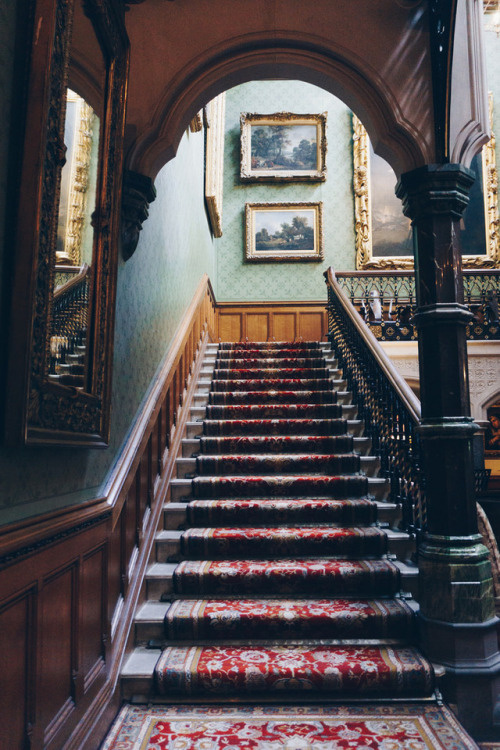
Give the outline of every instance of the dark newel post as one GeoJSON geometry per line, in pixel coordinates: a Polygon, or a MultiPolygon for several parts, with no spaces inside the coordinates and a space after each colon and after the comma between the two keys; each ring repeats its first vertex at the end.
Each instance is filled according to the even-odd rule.
{"type": "Polygon", "coordinates": [[[490,563],[478,531],[474,485],[473,436],[476,428],[470,416],[465,326],[471,317],[463,301],[459,222],[468,202],[469,191],[474,179],[470,171],[458,164],[425,165],[402,175],[396,191],[403,202],[403,211],[413,221],[417,310],[415,318],[418,334],[422,419],[420,428],[427,503],[427,529],[419,544],[419,596],[422,645],[429,657],[445,666],[447,697],[458,704],[459,714],[469,727],[492,725],[500,669],[490,563]]]}

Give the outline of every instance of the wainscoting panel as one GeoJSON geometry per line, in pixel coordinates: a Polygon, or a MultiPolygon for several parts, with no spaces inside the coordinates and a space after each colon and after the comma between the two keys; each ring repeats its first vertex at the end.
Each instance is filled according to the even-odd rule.
{"type": "Polygon", "coordinates": [[[275,340],[278,341],[295,340],[298,336],[296,324],[297,322],[295,312],[275,312],[273,316],[274,332],[275,340]]]}
{"type": "Polygon", "coordinates": [[[273,302],[271,303],[221,303],[217,304],[218,320],[218,336],[222,342],[250,340],[254,341],[281,340],[285,341],[304,340],[326,340],[327,328],[327,316],[324,302],[301,302],[287,303],[273,302]]]}
{"type": "Polygon", "coordinates": [[[238,312],[229,312],[227,313],[220,311],[218,315],[218,335],[222,341],[241,341],[243,338],[243,315],[238,312]]]}
{"type": "Polygon", "coordinates": [[[34,610],[36,587],[32,586],[4,602],[0,609],[0,629],[3,647],[0,651],[0,710],[3,718],[0,733],[0,746],[6,748],[26,748],[29,731],[34,722],[33,709],[35,691],[34,680],[36,672],[34,660],[35,658],[34,639],[28,635],[35,632],[35,614],[34,610]]]}
{"type": "Polygon", "coordinates": [[[270,337],[270,317],[269,313],[254,313],[250,311],[246,313],[246,325],[245,336],[251,341],[267,341],[270,337]]]}

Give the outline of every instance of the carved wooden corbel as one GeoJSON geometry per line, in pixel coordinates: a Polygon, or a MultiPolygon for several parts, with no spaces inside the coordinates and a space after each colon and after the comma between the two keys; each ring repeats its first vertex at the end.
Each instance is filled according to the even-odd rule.
{"type": "Polygon", "coordinates": [[[156,190],[151,179],[139,173],[129,170],[125,170],[124,175],[122,195],[121,232],[122,255],[125,261],[131,258],[137,247],[141,230],[144,222],[149,216],[149,205],[156,197],[156,190]]]}

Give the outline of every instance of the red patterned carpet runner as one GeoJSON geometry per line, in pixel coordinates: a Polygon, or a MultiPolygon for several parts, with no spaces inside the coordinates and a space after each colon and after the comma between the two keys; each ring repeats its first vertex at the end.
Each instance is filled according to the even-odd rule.
{"type": "Polygon", "coordinates": [[[462,728],[448,709],[434,705],[336,706],[219,706],[195,706],[182,705],[166,707],[127,706],[122,709],[102,750],[355,750],[478,750],[478,746],[462,728]]]}
{"type": "MultiPolygon", "coordinates": [[[[155,668],[156,693],[171,700],[191,696],[201,699],[226,697],[257,700],[261,696],[275,701],[287,696],[315,696],[326,699],[349,697],[426,698],[435,690],[433,669],[414,646],[414,616],[412,608],[399,596],[399,568],[388,556],[388,535],[377,523],[378,506],[373,497],[335,388],[340,373],[330,369],[319,344],[283,343],[220,345],[191,481],[191,494],[186,500],[188,525],[180,537],[180,557],[173,576],[174,597],[165,617],[166,646],[155,668]]],[[[337,743],[340,729],[323,726],[322,730],[337,743]]],[[[268,722],[257,731],[262,738],[273,735],[268,722]]],[[[167,739],[157,739],[158,747],[169,747],[167,739]]],[[[361,721],[359,737],[368,728],[361,721]]]]}

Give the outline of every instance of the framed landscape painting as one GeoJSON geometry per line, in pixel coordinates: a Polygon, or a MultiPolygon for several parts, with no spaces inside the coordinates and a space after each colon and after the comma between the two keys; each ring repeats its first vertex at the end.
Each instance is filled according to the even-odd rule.
{"type": "MultiPolygon", "coordinates": [[[[357,117],[353,115],[353,181],[355,205],[356,251],[356,270],[412,270],[414,266],[412,230],[410,220],[403,214],[401,202],[395,195],[396,177],[390,165],[373,151],[367,131],[357,117]]],[[[462,249],[462,264],[464,268],[496,268],[500,266],[500,223],[498,205],[498,178],[496,166],[495,140],[493,134],[491,139],[473,159],[470,167],[476,178],[469,196],[469,203],[460,223],[460,241],[462,249]]],[[[492,128],[492,112],[493,102],[490,95],[490,124],[492,128]]]]}
{"type": "Polygon", "coordinates": [[[489,406],[487,410],[488,428],[485,434],[485,450],[487,454],[487,457],[500,457],[500,403],[496,403],[489,406]]]}
{"type": "Polygon", "coordinates": [[[240,176],[243,181],[265,182],[298,181],[324,181],[326,177],[326,114],[313,114],[301,115],[282,112],[268,115],[244,113],[240,115],[241,135],[241,169],[240,176]]]}
{"type": "Polygon", "coordinates": [[[267,261],[321,261],[323,257],[322,226],[322,202],[290,203],[247,203],[245,209],[245,260],[254,262],[267,261]]]}

